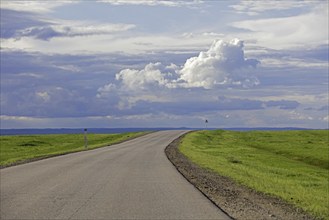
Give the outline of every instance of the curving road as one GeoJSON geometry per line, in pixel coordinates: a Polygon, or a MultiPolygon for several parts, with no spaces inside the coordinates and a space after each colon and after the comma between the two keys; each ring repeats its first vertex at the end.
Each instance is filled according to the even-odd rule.
{"type": "Polygon", "coordinates": [[[230,219],[180,175],[166,157],[164,151],[166,145],[187,131],[161,131],[119,144],[99,149],[71,154],[43,160],[13,167],[5,168],[0,171],[0,190],[1,195],[0,212],[0,219],[199,219],[230,219]]]}

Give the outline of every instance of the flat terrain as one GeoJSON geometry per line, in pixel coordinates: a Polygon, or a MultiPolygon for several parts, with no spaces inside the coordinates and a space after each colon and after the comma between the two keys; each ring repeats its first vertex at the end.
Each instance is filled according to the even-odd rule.
{"type": "Polygon", "coordinates": [[[167,159],[164,153],[165,147],[175,139],[186,132],[184,131],[162,131],[143,136],[117,145],[55,157],[26,164],[0,169],[1,181],[1,214],[0,219],[199,219],[229,219],[226,215],[183,178],[167,159]]]}
{"type": "MultiPolygon", "coordinates": [[[[204,168],[219,174],[219,175],[228,177],[238,183],[265,194],[279,198],[320,218],[329,219],[328,213],[329,191],[328,193],[329,162],[328,130],[311,131],[260,131],[240,132],[217,130],[219,131],[202,131],[189,133],[182,141],[179,150],[193,162],[204,168]]],[[[228,189],[226,193],[230,194],[231,199],[237,196],[228,189]]],[[[211,188],[211,183],[208,181],[208,188],[211,188]]],[[[260,210],[260,206],[253,208],[260,210]]]]}
{"type": "MultiPolygon", "coordinates": [[[[49,157],[57,155],[67,154],[68,153],[86,150],[85,148],[84,135],[82,134],[57,134],[55,135],[24,135],[4,136],[0,136],[0,167],[8,166],[16,164],[22,163],[41,158],[49,157]]],[[[87,134],[88,145],[88,149],[92,149],[117,143],[146,134],[146,132],[130,132],[132,133],[112,134],[87,134]]]]}

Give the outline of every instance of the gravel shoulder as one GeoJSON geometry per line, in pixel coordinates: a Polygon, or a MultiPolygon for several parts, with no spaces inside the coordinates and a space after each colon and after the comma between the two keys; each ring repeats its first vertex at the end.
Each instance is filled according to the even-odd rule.
{"type": "Polygon", "coordinates": [[[272,220],[277,219],[279,220],[284,219],[295,219],[312,220],[317,219],[306,213],[302,210],[277,198],[261,193],[239,184],[227,177],[222,176],[210,170],[202,168],[189,160],[189,159],[178,150],[179,143],[184,136],[181,137],[172,142],[165,150],[165,152],[168,158],[180,173],[192,184],[214,203],[218,207],[234,219],[240,220],[253,219],[268,219],[272,220]]]}

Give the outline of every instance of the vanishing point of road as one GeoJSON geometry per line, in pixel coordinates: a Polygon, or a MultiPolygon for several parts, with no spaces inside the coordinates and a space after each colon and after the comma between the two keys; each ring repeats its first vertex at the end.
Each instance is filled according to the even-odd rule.
{"type": "Polygon", "coordinates": [[[93,150],[65,155],[17,166],[1,169],[1,184],[0,219],[187,219],[230,219],[193,186],[179,174],[175,168],[166,157],[164,150],[167,145],[186,131],[162,131],[153,133],[119,144],[93,150]]]}

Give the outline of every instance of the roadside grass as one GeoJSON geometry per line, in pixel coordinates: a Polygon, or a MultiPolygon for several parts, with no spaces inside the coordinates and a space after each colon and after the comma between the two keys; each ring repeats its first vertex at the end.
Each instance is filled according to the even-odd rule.
{"type": "MultiPolygon", "coordinates": [[[[24,135],[4,136],[0,136],[0,167],[3,167],[32,160],[75,152],[86,150],[84,146],[84,134],[58,134],[54,135],[24,135]]],[[[148,133],[146,132],[129,132],[131,133],[113,134],[87,134],[88,142],[88,150],[106,146],[124,141],[148,133]]]]}
{"type": "Polygon", "coordinates": [[[218,130],[214,131],[199,131],[190,133],[186,135],[178,149],[191,160],[202,167],[213,170],[223,176],[227,176],[240,183],[263,193],[278,197],[322,219],[329,219],[329,161],[328,130],[286,131],[258,131],[242,132],[218,130]]]}

